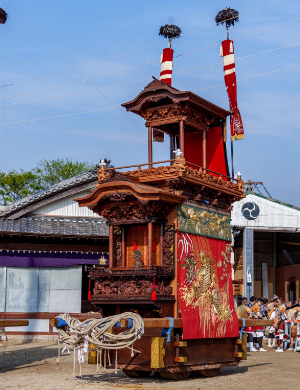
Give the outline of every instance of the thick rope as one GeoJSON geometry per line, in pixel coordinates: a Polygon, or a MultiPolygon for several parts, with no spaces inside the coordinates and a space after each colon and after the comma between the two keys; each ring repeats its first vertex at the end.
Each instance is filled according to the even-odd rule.
{"type": "Polygon", "coordinates": [[[97,319],[92,318],[82,322],[66,313],[57,317],[65,321],[72,330],[75,335],[69,335],[64,328],[57,328],[60,335],[60,342],[65,344],[73,348],[83,348],[86,341],[95,345],[96,349],[113,350],[132,347],[134,342],[141,337],[144,332],[144,323],[142,318],[137,313],[127,312],[118,315],[97,319]],[[110,332],[111,329],[123,319],[132,319],[132,327],[116,335],[110,332]]]}

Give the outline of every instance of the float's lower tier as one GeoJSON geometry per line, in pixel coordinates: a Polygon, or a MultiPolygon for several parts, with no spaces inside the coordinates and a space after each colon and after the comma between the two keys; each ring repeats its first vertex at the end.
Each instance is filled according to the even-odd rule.
{"type": "Polygon", "coordinates": [[[196,339],[183,341],[181,336],[178,335],[170,337],[169,343],[167,337],[160,337],[161,332],[156,329],[148,329],[141,339],[136,341],[133,347],[134,349],[132,357],[132,351],[128,349],[123,349],[118,351],[118,365],[128,376],[146,376],[152,372],[160,372],[163,377],[168,377],[171,379],[183,379],[181,375],[175,373],[185,373],[186,378],[190,372],[200,373],[204,375],[211,376],[216,375],[221,367],[237,365],[242,358],[242,340],[235,338],[211,339],[196,339]]]}

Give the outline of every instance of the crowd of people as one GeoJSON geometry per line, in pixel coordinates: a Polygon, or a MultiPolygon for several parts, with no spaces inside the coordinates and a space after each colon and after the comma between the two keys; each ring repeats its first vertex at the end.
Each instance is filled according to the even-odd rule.
{"type": "Polygon", "coordinates": [[[247,319],[265,319],[273,320],[273,326],[268,327],[260,326],[251,327],[246,325],[243,329],[243,333],[247,335],[247,344],[250,348],[250,352],[265,352],[269,351],[262,346],[263,339],[268,339],[268,348],[276,348],[276,352],[282,352],[288,350],[292,350],[300,352],[300,306],[295,304],[288,307],[286,303],[284,303],[282,298],[275,295],[269,304],[267,298],[257,298],[253,295],[249,300],[245,297],[242,298],[242,303],[237,309],[237,314],[238,318],[247,319]]]}

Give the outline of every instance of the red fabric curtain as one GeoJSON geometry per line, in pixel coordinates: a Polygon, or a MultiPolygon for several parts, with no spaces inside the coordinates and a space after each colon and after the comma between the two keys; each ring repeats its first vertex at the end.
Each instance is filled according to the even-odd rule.
{"type": "Polygon", "coordinates": [[[185,134],[184,139],[184,152],[186,161],[193,163],[202,167],[203,166],[202,145],[202,132],[197,132],[199,133],[189,133],[185,134]]]}
{"type": "Polygon", "coordinates": [[[238,337],[239,333],[239,328],[238,321],[234,307],[231,274],[230,254],[231,250],[230,242],[196,235],[178,232],[178,259],[177,266],[179,287],[178,292],[179,303],[183,322],[183,339],[216,338],[238,337]]]}
{"type": "MultiPolygon", "coordinates": [[[[227,175],[226,163],[224,147],[223,140],[223,130],[221,126],[219,127],[211,128],[206,134],[206,152],[207,168],[214,171],[222,174],[227,175]]],[[[185,134],[185,157],[186,161],[203,167],[202,142],[202,132],[198,133],[191,133],[185,134]]]]}
{"type": "Polygon", "coordinates": [[[222,174],[227,175],[226,163],[225,156],[223,140],[223,131],[222,127],[216,127],[210,129],[206,134],[206,144],[207,148],[206,153],[207,157],[207,168],[214,171],[222,174]]]}

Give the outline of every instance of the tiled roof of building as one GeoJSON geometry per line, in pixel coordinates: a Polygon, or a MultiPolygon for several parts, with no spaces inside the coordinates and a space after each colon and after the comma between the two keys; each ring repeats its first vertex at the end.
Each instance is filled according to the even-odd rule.
{"type": "Polygon", "coordinates": [[[46,198],[54,195],[58,193],[86,183],[96,181],[97,177],[96,170],[92,171],[89,171],[76,176],[56,184],[44,190],[39,191],[18,201],[11,204],[0,210],[0,216],[7,216],[19,210],[46,198]]]}
{"type": "Polygon", "coordinates": [[[270,197],[268,197],[264,195],[249,191],[245,193],[246,195],[251,194],[261,198],[265,199],[274,203],[288,207],[295,210],[300,211],[300,208],[296,206],[280,201],[270,197]]]}
{"type": "Polygon", "coordinates": [[[70,236],[87,236],[108,237],[108,227],[106,224],[104,219],[100,218],[63,217],[30,216],[17,219],[10,219],[0,218],[0,232],[10,233],[8,232],[17,233],[25,233],[32,234],[70,236]]]}

